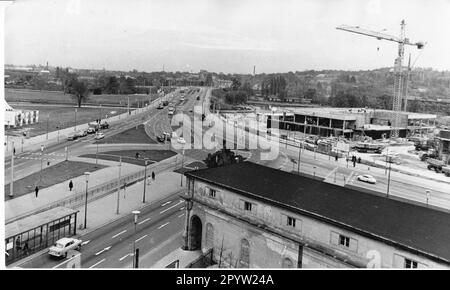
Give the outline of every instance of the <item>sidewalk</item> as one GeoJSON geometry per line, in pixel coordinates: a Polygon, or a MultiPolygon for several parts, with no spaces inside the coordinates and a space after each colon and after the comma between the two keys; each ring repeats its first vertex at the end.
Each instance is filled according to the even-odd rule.
{"type": "Polygon", "coordinates": [[[148,268],[164,268],[170,264],[178,260],[178,268],[184,268],[192,262],[203,255],[201,250],[193,251],[187,251],[180,248],[178,248],[172,252],[168,255],[161,259],[159,261],[152,265],[145,265],[147,269],[148,268]]]}
{"type": "MultiPolygon", "coordinates": [[[[5,220],[7,220],[34,210],[60,200],[77,194],[84,193],[86,189],[86,179],[84,175],[72,179],[74,186],[73,190],[69,192],[68,181],[54,185],[50,187],[39,190],[38,198],[35,197],[34,192],[29,194],[24,195],[5,202],[5,220]]],[[[88,188],[92,188],[96,186],[110,181],[114,181],[118,179],[119,167],[119,162],[103,160],[99,159],[98,164],[109,166],[108,167],[92,172],[89,177],[88,188]]],[[[176,155],[160,162],[147,166],[148,174],[153,172],[158,173],[172,163],[175,167],[176,160],[180,158],[176,155]]],[[[141,171],[145,168],[140,166],[122,162],[121,174],[121,178],[129,174],[141,171]]],[[[92,159],[86,158],[75,157],[71,159],[77,161],[92,162],[92,159]]],[[[179,182],[180,178],[179,176],[176,181],[179,182]]],[[[127,190],[132,187],[131,185],[127,190]]]]}

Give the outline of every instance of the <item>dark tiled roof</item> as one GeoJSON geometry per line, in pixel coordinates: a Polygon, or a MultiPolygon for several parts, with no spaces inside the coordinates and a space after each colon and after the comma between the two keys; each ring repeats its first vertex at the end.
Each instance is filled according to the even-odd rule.
{"type": "Polygon", "coordinates": [[[289,209],[294,212],[315,217],[333,223],[337,223],[353,231],[400,246],[409,248],[445,262],[450,263],[450,214],[445,212],[374,195],[300,176],[249,162],[244,162],[222,167],[192,171],[185,173],[185,175],[206,181],[229,189],[246,196],[289,209]]]}

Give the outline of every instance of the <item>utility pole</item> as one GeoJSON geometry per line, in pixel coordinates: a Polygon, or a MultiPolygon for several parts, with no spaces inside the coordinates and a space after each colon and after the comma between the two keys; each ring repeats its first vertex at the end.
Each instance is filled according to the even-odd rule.
{"type": "Polygon", "coordinates": [[[98,143],[97,141],[96,148],[96,168],[98,165],[98,143]]]}
{"type": "Polygon", "coordinates": [[[119,214],[119,210],[120,196],[120,192],[121,176],[121,171],[122,159],[120,155],[119,167],[118,182],[117,200],[117,205],[116,214],[119,214]]]}
{"type": "Polygon", "coordinates": [[[301,148],[302,150],[301,145],[304,143],[300,143],[302,144],[299,144],[299,148],[298,163],[298,174],[300,171],[301,156],[301,148]]]}
{"type": "Polygon", "coordinates": [[[40,181],[42,181],[42,177],[43,163],[43,157],[44,145],[41,145],[41,162],[40,177],[40,181]]]}
{"type": "Polygon", "coordinates": [[[10,191],[9,196],[12,198],[14,195],[14,191],[13,187],[14,181],[14,158],[15,154],[14,141],[12,142],[11,159],[11,176],[10,187],[10,191]]]}
{"type": "MultiPolygon", "coordinates": [[[[182,155],[181,170],[182,171],[184,170],[182,170],[184,166],[184,150],[183,148],[182,155]]],[[[181,188],[183,185],[183,172],[181,174],[181,188]]]]}

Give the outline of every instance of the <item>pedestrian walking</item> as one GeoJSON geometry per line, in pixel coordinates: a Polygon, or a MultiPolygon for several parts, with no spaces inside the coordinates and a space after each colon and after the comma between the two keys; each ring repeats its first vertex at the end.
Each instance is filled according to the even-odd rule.
{"type": "Polygon", "coordinates": [[[28,242],[26,242],[25,241],[23,250],[27,256],[28,254],[28,242]]]}
{"type": "Polygon", "coordinates": [[[361,163],[361,157],[358,157],[358,163],[361,163]]]}
{"type": "Polygon", "coordinates": [[[152,180],[155,180],[155,174],[152,170],[152,180]]]}
{"type": "Polygon", "coordinates": [[[69,190],[72,191],[73,185],[72,179],[71,181],[70,179],[69,186],[69,190]]]}
{"type": "Polygon", "coordinates": [[[336,163],[338,160],[338,155],[336,153],[335,158],[336,163]]]}
{"type": "Polygon", "coordinates": [[[36,199],[38,196],[39,189],[37,185],[36,185],[35,189],[35,193],[36,199]]]}

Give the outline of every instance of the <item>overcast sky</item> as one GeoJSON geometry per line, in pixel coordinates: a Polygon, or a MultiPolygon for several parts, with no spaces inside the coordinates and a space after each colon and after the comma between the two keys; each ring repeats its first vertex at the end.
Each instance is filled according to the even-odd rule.
{"type": "Polygon", "coordinates": [[[427,41],[427,46],[420,52],[414,47],[407,48],[406,55],[411,52],[415,66],[430,67],[440,70],[450,70],[450,0],[395,0],[238,0],[31,0],[18,1],[7,8],[5,23],[5,64],[44,64],[47,60],[51,66],[64,66],[116,70],[161,71],[164,63],[166,71],[197,71],[204,69],[211,71],[229,73],[251,73],[255,64],[257,73],[283,72],[312,69],[334,69],[361,70],[392,66],[397,53],[397,44],[334,29],[337,25],[345,24],[358,26],[395,35],[399,34],[401,20],[406,19],[406,35],[413,41],[427,41]]]}

